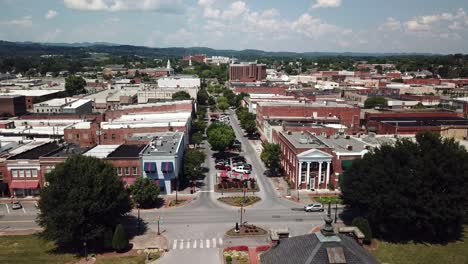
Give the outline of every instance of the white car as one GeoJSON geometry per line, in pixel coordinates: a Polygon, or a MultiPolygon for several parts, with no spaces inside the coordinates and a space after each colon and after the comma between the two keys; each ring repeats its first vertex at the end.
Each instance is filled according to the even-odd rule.
{"type": "Polygon", "coordinates": [[[20,202],[16,201],[17,202],[13,202],[11,206],[13,210],[14,209],[15,210],[23,208],[22,207],[22,206],[20,202]]]}
{"type": "Polygon", "coordinates": [[[238,166],[236,167],[235,167],[231,170],[238,173],[249,174],[252,172],[243,166],[238,166]]]}
{"type": "Polygon", "coordinates": [[[324,208],[322,204],[318,203],[312,203],[314,204],[310,204],[306,206],[304,206],[304,211],[309,212],[323,212],[324,210],[324,208]]]}

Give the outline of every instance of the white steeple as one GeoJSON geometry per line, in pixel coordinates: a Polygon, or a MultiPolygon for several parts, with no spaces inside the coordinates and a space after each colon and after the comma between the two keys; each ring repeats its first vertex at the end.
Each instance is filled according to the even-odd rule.
{"type": "Polygon", "coordinates": [[[167,69],[170,70],[171,68],[171,64],[169,59],[168,58],[167,65],[167,69]]]}
{"type": "Polygon", "coordinates": [[[190,56],[189,59],[189,66],[192,66],[192,59],[191,61],[192,56],[190,56]]]}

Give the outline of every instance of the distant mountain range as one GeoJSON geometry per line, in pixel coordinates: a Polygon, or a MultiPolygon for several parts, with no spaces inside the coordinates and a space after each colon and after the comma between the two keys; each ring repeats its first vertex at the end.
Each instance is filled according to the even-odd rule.
{"type": "Polygon", "coordinates": [[[16,42],[0,41],[0,55],[5,56],[20,55],[27,56],[53,54],[68,54],[88,52],[98,52],[107,53],[115,55],[163,56],[169,56],[178,57],[186,55],[205,54],[208,56],[220,56],[235,57],[241,59],[248,59],[265,57],[286,58],[309,58],[329,56],[366,57],[403,56],[413,56],[417,55],[428,56],[436,54],[422,53],[385,53],[339,52],[305,52],[301,53],[295,52],[274,52],[251,49],[239,50],[220,50],[204,47],[180,47],[154,48],[139,46],[125,45],[103,42],[57,43],[16,42]]]}

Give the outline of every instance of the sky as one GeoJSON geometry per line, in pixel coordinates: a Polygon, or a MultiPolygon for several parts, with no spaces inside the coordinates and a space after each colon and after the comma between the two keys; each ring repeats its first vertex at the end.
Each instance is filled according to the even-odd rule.
{"type": "Polygon", "coordinates": [[[319,52],[422,52],[447,54],[452,53],[468,53],[468,0],[203,0],[0,0],[0,39],[10,41],[56,42],[105,42],[153,47],[206,47],[218,49],[257,49],[270,51],[319,52]]]}

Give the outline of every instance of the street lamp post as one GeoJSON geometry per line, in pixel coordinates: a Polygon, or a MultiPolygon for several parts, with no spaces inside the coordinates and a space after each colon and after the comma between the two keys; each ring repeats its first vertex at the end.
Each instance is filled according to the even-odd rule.
{"type": "Polygon", "coordinates": [[[140,205],[139,203],[135,204],[137,205],[138,215],[138,232],[140,232],[141,219],[140,218],[140,205]]]}
{"type": "Polygon", "coordinates": [[[337,209],[338,211],[337,202],[335,205],[335,221],[333,222],[337,223],[337,209]]]}
{"type": "Polygon", "coordinates": [[[84,249],[85,253],[85,260],[88,261],[87,246],[86,240],[85,242],[83,242],[84,249]]]}
{"type": "Polygon", "coordinates": [[[160,235],[160,216],[158,216],[157,225],[157,234],[160,235]]]}

